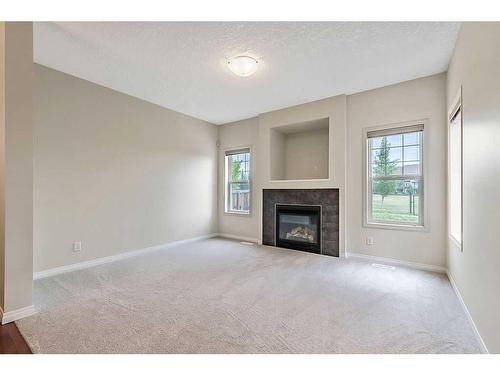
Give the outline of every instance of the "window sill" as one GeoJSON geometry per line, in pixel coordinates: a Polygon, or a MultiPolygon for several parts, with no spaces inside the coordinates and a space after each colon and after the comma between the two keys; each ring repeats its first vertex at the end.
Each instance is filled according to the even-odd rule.
{"type": "Polygon", "coordinates": [[[250,217],[252,216],[250,211],[248,212],[229,211],[228,211],[224,211],[225,216],[226,215],[233,216],[250,217]]]}
{"type": "Polygon", "coordinates": [[[325,182],[330,181],[330,180],[329,176],[328,178],[321,178],[301,179],[271,179],[270,178],[269,183],[288,183],[307,182],[325,182]]]}
{"type": "Polygon", "coordinates": [[[362,225],[367,228],[379,229],[392,230],[404,231],[423,232],[427,232],[428,228],[424,225],[425,226],[419,225],[410,225],[387,223],[389,224],[370,222],[372,223],[366,223],[366,222],[362,225]]]}

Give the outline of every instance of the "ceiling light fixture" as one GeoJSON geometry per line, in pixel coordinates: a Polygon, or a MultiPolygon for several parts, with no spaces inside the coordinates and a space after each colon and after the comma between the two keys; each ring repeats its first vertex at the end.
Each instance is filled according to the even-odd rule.
{"type": "Polygon", "coordinates": [[[234,57],[227,59],[227,65],[230,70],[235,74],[242,77],[247,77],[253,74],[257,71],[258,67],[258,61],[257,59],[247,55],[239,55],[234,57]]]}

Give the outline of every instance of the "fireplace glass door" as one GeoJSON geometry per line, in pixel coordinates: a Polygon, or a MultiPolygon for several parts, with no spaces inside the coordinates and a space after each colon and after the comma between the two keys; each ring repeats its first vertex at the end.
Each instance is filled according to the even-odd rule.
{"type": "Polygon", "coordinates": [[[311,252],[317,253],[321,253],[321,210],[320,206],[284,205],[277,204],[276,207],[276,246],[311,252]]]}

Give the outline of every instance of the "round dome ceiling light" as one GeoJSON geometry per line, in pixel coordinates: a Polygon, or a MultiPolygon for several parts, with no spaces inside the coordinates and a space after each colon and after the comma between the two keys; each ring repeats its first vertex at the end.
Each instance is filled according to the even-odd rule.
{"type": "Polygon", "coordinates": [[[256,58],[246,55],[239,55],[234,57],[227,59],[227,65],[230,70],[235,74],[242,77],[247,77],[253,74],[257,71],[258,67],[258,61],[256,58]]]}

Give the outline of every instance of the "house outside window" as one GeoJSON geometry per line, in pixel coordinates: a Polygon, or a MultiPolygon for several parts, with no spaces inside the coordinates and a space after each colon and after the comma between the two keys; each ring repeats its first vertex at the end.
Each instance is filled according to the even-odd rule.
{"type": "Polygon", "coordinates": [[[250,214],[251,208],[251,155],[249,148],[225,151],[225,213],[246,214],[250,214]]]}
{"type": "Polygon", "coordinates": [[[423,152],[423,124],[416,124],[388,129],[370,131],[366,132],[366,162],[365,211],[365,225],[370,226],[409,228],[424,228],[424,193],[423,152]]]}

